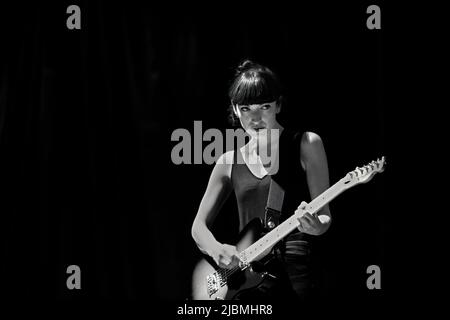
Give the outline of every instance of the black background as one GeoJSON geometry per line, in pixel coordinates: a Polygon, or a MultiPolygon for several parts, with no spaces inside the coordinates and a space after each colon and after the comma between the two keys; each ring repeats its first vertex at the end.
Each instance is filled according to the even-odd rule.
{"type": "MultiPolygon", "coordinates": [[[[151,4],[123,2],[62,2],[12,7],[3,10],[2,29],[5,41],[0,70],[0,175],[2,218],[1,228],[3,292],[14,298],[56,298],[62,300],[108,298],[178,301],[188,298],[192,269],[200,256],[190,236],[190,228],[212,169],[211,165],[174,165],[171,160],[172,131],[183,127],[193,132],[194,120],[201,120],[204,128],[227,129],[227,89],[235,68],[242,59],[248,58],[267,65],[279,74],[285,87],[285,102],[280,118],[282,125],[305,126],[322,136],[328,156],[331,183],[336,182],[348,172],[384,155],[388,160],[388,169],[369,183],[349,190],[330,204],[334,219],[331,229],[320,239],[317,268],[320,293],[325,300],[352,301],[378,305],[390,298],[395,285],[393,261],[398,254],[392,248],[394,236],[393,210],[388,203],[395,187],[392,176],[397,164],[389,159],[394,151],[386,139],[392,132],[392,119],[396,106],[386,98],[386,62],[390,56],[385,41],[390,12],[383,13],[382,30],[369,30],[366,26],[368,4],[301,4],[297,6],[274,4],[249,8],[230,4],[226,7],[215,6],[161,8],[151,4]],[[368,290],[366,284],[368,265],[380,265],[382,273],[382,290],[368,290]],[[80,266],[82,273],[82,290],[68,290],[66,268],[73,264],[80,266]],[[82,30],[68,30],[66,7],[77,3],[81,9],[82,30]]],[[[232,196],[215,226],[219,239],[232,242],[237,219],[232,196]]]]}

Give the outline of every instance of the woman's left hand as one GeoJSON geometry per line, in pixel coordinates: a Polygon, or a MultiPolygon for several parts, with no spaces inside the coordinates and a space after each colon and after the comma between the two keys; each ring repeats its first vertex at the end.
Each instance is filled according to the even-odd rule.
{"type": "MultiPolygon", "coordinates": [[[[323,233],[323,226],[321,222],[318,217],[317,213],[313,213],[305,212],[302,216],[303,217],[298,218],[299,223],[298,230],[304,233],[310,234],[313,235],[319,235],[323,233]]],[[[301,204],[297,210],[299,210],[304,209],[301,204]]]]}

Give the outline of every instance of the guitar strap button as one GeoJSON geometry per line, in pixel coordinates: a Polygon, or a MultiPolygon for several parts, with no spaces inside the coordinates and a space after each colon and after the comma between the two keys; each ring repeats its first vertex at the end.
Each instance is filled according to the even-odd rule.
{"type": "Polygon", "coordinates": [[[266,228],[270,230],[274,228],[279,224],[279,220],[281,215],[281,212],[277,210],[271,209],[270,207],[266,207],[265,212],[264,222],[265,228],[266,228]]]}

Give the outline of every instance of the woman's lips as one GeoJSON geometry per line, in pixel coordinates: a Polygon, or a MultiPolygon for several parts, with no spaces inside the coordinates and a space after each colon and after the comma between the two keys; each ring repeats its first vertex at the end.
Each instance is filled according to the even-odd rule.
{"type": "Polygon", "coordinates": [[[252,128],[253,130],[258,131],[262,129],[265,129],[265,126],[252,126],[252,128]]]}

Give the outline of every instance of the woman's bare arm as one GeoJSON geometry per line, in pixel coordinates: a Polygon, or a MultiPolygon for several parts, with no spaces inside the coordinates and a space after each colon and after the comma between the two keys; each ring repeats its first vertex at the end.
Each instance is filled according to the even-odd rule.
{"type": "Polygon", "coordinates": [[[204,195],[202,199],[196,216],[193,223],[191,231],[192,236],[198,247],[202,252],[212,257],[217,264],[222,267],[234,266],[238,261],[238,253],[235,247],[227,244],[223,244],[218,241],[211,232],[210,228],[215,218],[232,190],[231,179],[231,169],[233,152],[227,152],[219,158],[212,172],[204,195]]]}
{"type": "MultiPolygon", "coordinates": [[[[307,132],[302,136],[301,147],[301,163],[306,173],[311,199],[313,199],[329,188],[329,175],[327,159],[322,140],[319,135],[312,132],[307,132]]],[[[306,213],[303,217],[299,219],[300,223],[299,230],[303,232],[315,235],[320,235],[327,231],[331,222],[331,212],[327,203],[319,212],[312,214],[306,213]]]]}

